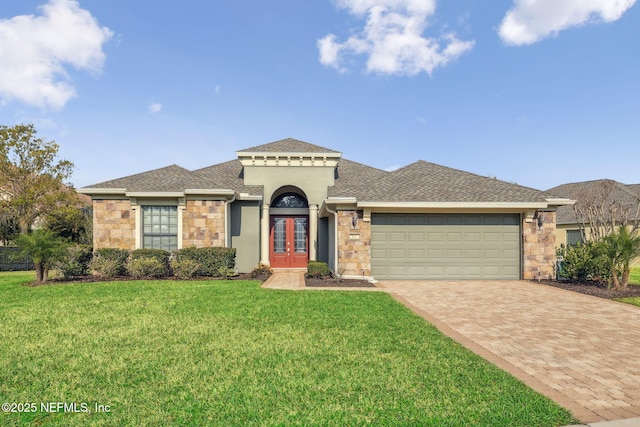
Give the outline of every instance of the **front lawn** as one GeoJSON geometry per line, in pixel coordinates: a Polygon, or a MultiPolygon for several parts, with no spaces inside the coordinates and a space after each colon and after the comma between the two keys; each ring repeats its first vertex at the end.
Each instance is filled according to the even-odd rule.
{"type": "Polygon", "coordinates": [[[0,425],[221,425],[314,425],[551,426],[573,424],[576,420],[564,409],[441,334],[435,328],[383,293],[324,291],[279,291],[262,289],[256,281],[145,281],[90,283],[28,287],[19,285],[33,279],[31,274],[4,273],[0,277],[0,402],[36,403],[37,412],[0,414],[0,425]],[[68,406],[53,405],[58,412],[43,412],[40,403],[61,402],[68,406]]]}
{"type": "Polygon", "coordinates": [[[640,267],[632,267],[630,270],[630,278],[629,283],[635,285],[640,285],[640,267]]]}

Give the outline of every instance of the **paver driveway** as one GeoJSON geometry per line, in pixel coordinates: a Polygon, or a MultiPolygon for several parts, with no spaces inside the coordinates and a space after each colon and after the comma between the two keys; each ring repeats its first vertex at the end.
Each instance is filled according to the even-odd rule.
{"type": "Polygon", "coordinates": [[[435,281],[383,281],[377,285],[383,288],[455,339],[570,410],[584,423],[640,416],[640,308],[530,282],[518,281],[477,281],[457,282],[435,281]]]}

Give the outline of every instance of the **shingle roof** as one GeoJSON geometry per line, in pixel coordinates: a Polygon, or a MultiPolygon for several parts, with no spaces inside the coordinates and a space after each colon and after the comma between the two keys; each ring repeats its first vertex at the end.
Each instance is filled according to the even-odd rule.
{"type": "Polygon", "coordinates": [[[243,152],[280,152],[303,153],[338,153],[340,152],[291,138],[281,140],[245,149],[238,151],[243,152]]]}
{"type": "MultiPolygon", "coordinates": [[[[548,196],[541,191],[451,168],[423,161],[418,161],[395,171],[379,174],[375,179],[371,173],[363,177],[360,184],[347,187],[343,189],[337,186],[336,190],[330,190],[330,196],[351,196],[363,201],[381,201],[414,202],[418,201],[439,202],[544,202],[548,196]],[[353,194],[346,194],[349,190],[353,194]]],[[[351,181],[358,179],[351,176],[351,181]]]]}
{"type": "MultiPolygon", "coordinates": [[[[392,172],[385,171],[346,159],[340,159],[336,172],[335,186],[328,188],[328,197],[356,197],[359,201],[384,202],[544,202],[549,195],[537,190],[455,169],[423,161],[419,161],[392,172]]],[[[188,189],[229,189],[239,193],[247,193],[253,195],[263,195],[262,186],[245,186],[243,182],[243,166],[238,159],[192,171],[174,165],[93,185],[85,189],[98,188],[123,188],[130,192],[179,192],[188,189]]],[[[341,154],[337,151],[289,138],[267,144],[246,149],[240,152],[320,152],[341,154]]]]}
{"type": "MultiPolygon", "coordinates": [[[[605,179],[588,181],[564,184],[547,190],[547,193],[576,200],[576,208],[580,208],[587,201],[596,198],[605,204],[618,203],[622,206],[627,206],[632,208],[634,212],[640,201],[640,192],[637,192],[633,185],[626,185],[613,180],[605,179]]],[[[563,206],[558,208],[557,215],[557,224],[572,224],[577,223],[575,212],[573,206],[563,206]]]]}
{"type": "Polygon", "coordinates": [[[84,188],[123,188],[131,192],[173,192],[182,191],[186,188],[198,188],[205,184],[198,176],[194,176],[193,172],[174,164],[169,166],[133,175],[95,184],[84,188]]]}
{"type": "Polygon", "coordinates": [[[387,176],[389,172],[372,167],[342,158],[338,164],[334,186],[328,189],[328,195],[331,197],[353,197],[357,194],[361,194],[367,188],[387,176]]]}
{"type": "Polygon", "coordinates": [[[193,173],[198,176],[206,182],[208,186],[204,188],[210,188],[231,189],[239,193],[248,193],[252,195],[262,195],[263,191],[262,187],[258,186],[245,186],[243,180],[243,167],[239,160],[233,160],[227,162],[211,166],[196,170],[193,173]]]}
{"type": "Polygon", "coordinates": [[[640,195],[640,184],[629,184],[631,185],[627,185],[627,187],[636,193],[640,195]]]}

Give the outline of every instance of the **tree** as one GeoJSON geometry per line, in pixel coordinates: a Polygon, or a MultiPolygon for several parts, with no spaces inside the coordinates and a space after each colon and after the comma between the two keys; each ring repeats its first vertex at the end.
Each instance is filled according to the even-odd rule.
{"type": "Polygon", "coordinates": [[[89,206],[82,207],[70,206],[64,206],[47,214],[45,221],[45,227],[68,241],[73,243],[84,244],[92,244],[93,209],[89,206]]]}
{"type": "Polygon", "coordinates": [[[621,187],[619,183],[611,180],[601,180],[593,182],[577,191],[573,192],[570,196],[578,201],[572,206],[584,240],[600,241],[615,232],[617,227],[626,226],[635,231],[640,225],[640,197],[627,189],[621,187]]]}
{"type": "Polygon", "coordinates": [[[70,161],[57,159],[59,147],[54,141],[46,141],[36,137],[37,132],[32,124],[9,127],[0,125],[0,187],[5,195],[0,199],[4,209],[14,212],[18,220],[18,226],[23,234],[31,230],[38,219],[61,206],[77,203],[77,194],[65,187],[63,181],[69,178],[73,169],[73,165],[70,161]]]}
{"type": "Polygon", "coordinates": [[[18,221],[17,217],[13,211],[7,206],[3,206],[3,204],[0,204],[0,245],[8,245],[19,233],[18,221]]]}
{"type": "Polygon", "coordinates": [[[61,256],[62,250],[65,246],[64,241],[54,233],[48,230],[36,230],[27,234],[21,234],[15,239],[15,243],[20,249],[19,256],[27,256],[31,258],[35,266],[36,274],[36,278],[38,282],[47,282],[49,267],[61,256]]]}
{"type": "Polygon", "coordinates": [[[630,268],[630,262],[635,258],[640,256],[640,236],[635,228],[632,232],[625,226],[620,226],[617,231],[609,235],[604,238],[604,249],[611,262],[610,266],[611,270],[611,282],[614,288],[618,289],[627,287],[629,282],[630,268]]]}

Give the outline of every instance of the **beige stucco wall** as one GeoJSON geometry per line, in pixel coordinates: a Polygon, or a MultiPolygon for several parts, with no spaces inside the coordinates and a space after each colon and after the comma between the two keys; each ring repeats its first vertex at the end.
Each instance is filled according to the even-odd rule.
{"type": "Polygon", "coordinates": [[[523,279],[528,280],[539,279],[552,279],[554,275],[556,255],[555,253],[556,243],[556,212],[539,212],[538,214],[542,216],[543,223],[539,228],[537,218],[530,222],[523,221],[522,225],[523,241],[523,279]]]}
{"type": "Polygon", "coordinates": [[[369,277],[371,274],[371,222],[362,221],[363,215],[362,211],[345,210],[347,211],[338,211],[338,273],[347,276],[364,276],[369,277]],[[357,225],[354,228],[352,220],[355,211],[358,215],[357,225]]]}
{"type": "Polygon", "coordinates": [[[320,206],[327,195],[327,187],[334,185],[334,167],[324,166],[284,166],[280,167],[264,166],[244,166],[244,185],[259,185],[264,186],[264,199],[266,203],[270,203],[275,192],[282,187],[291,186],[295,186],[302,190],[307,198],[309,205],[314,204],[320,206]]]}
{"type": "Polygon", "coordinates": [[[135,249],[135,214],[132,208],[129,200],[93,200],[93,239],[94,249],[107,248],[115,248],[131,250],[135,249]]]}
{"type": "Polygon", "coordinates": [[[185,204],[185,208],[182,215],[183,219],[182,223],[183,227],[182,231],[182,247],[184,248],[193,246],[198,247],[220,247],[225,246],[225,201],[187,200],[185,204]]]}
{"type": "Polygon", "coordinates": [[[257,202],[243,201],[236,201],[231,206],[231,228],[230,233],[231,247],[236,248],[236,266],[239,272],[244,273],[249,273],[258,265],[260,258],[260,204],[257,202]]]}

